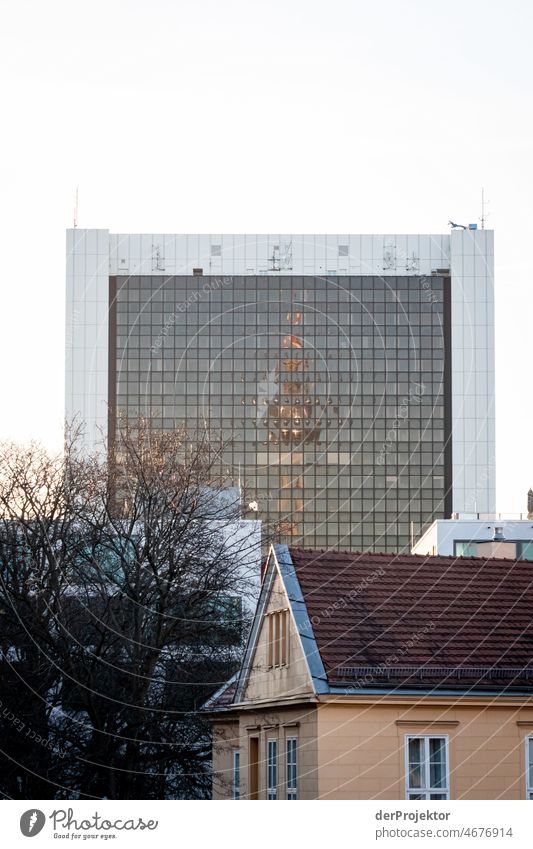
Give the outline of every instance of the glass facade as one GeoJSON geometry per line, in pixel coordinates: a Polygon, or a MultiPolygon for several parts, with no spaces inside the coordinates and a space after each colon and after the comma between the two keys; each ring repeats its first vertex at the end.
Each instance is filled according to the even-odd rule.
{"type": "Polygon", "coordinates": [[[231,440],[225,459],[236,483],[240,479],[278,540],[315,548],[398,551],[409,548],[412,521],[415,535],[432,520],[451,514],[451,477],[449,361],[450,280],[443,276],[268,276],[138,276],[110,278],[110,409],[130,417],[148,416],[163,430],[186,422],[192,429],[207,427],[231,440]]]}

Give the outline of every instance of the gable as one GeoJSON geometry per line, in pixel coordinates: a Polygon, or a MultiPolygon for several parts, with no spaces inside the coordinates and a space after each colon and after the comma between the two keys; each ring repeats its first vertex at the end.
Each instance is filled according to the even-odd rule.
{"type": "Polygon", "coordinates": [[[242,701],[260,701],[283,697],[288,697],[313,693],[313,684],[300,638],[289,600],[275,557],[271,554],[270,565],[273,569],[272,582],[266,602],[261,612],[255,645],[251,658],[247,682],[242,697],[242,701]],[[288,646],[284,652],[278,648],[277,656],[271,641],[279,633],[280,642],[285,636],[283,621],[284,615],[288,634],[288,646]]]}
{"type": "MultiPolygon", "coordinates": [[[[330,686],[343,689],[417,687],[441,687],[458,691],[475,687],[512,692],[531,691],[533,679],[533,621],[531,614],[533,587],[530,562],[504,559],[408,555],[389,553],[318,551],[290,548],[290,558],[319,654],[330,686]]],[[[291,598],[294,592],[286,581],[291,598]]]]}

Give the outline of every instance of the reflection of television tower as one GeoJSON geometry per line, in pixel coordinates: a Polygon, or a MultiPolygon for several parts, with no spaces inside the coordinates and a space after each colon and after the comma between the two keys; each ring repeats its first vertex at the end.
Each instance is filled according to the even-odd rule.
{"type": "MultiPolygon", "coordinates": [[[[275,394],[267,400],[267,410],[261,423],[268,428],[267,445],[294,447],[318,442],[320,436],[319,415],[323,407],[314,396],[314,386],[309,377],[310,359],[304,352],[304,339],[299,335],[291,333],[282,336],[280,359],[275,371],[274,386],[275,394]]],[[[302,326],[303,318],[301,311],[293,310],[287,314],[287,322],[293,326],[302,326]]]]}

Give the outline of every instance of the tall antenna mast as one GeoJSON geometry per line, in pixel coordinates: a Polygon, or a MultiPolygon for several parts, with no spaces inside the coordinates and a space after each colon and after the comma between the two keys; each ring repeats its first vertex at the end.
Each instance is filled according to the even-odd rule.
{"type": "Polygon", "coordinates": [[[76,188],[75,195],[74,214],[73,225],[74,229],[76,229],[78,224],[78,185],[76,188]]]}
{"type": "Polygon", "coordinates": [[[488,215],[486,212],[486,203],[484,195],[484,187],[481,190],[481,215],[480,219],[481,225],[481,229],[485,230],[485,225],[488,215]]]}

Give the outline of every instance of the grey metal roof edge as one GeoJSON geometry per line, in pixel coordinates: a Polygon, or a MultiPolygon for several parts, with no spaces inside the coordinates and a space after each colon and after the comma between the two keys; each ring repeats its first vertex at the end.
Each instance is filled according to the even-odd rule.
{"type": "MultiPolygon", "coordinates": [[[[211,695],[202,705],[200,709],[202,711],[210,709],[213,704],[237,678],[239,674],[240,670],[237,670],[234,674],[211,695]]],[[[215,710],[219,710],[223,708],[218,708],[215,710]]]]}
{"type": "Polygon", "coordinates": [[[317,694],[325,694],[330,692],[329,684],[307,609],[305,601],[287,544],[276,544],[274,549],[279,568],[285,587],[311,677],[314,689],[317,694]]]}
{"type": "Polygon", "coordinates": [[[273,580],[275,565],[275,558],[273,555],[273,546],[271,546],[267,559],[267,564],[253,621],[247,641],[244,657],[238,675],[238,682],[232,702],[240,702],[242,699],[243,692],[248,680],[251,667],[251,662],[256,645],[258,636],[266,606],[269,598],[273,580]]]}

